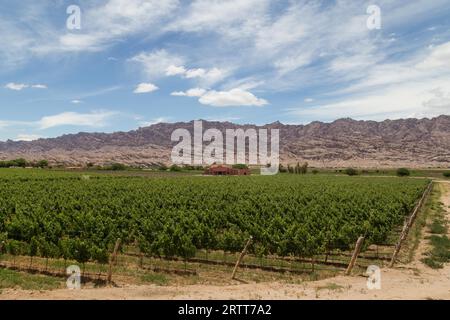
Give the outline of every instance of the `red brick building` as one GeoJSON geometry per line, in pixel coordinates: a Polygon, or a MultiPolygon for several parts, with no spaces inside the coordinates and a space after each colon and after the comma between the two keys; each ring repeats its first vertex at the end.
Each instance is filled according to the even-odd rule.
{"type": "Polygon", "coordinates": [[[205,176],[206,175],[250,175],[250,169],[247,168],[243,169],[236,169],[228,166],[222,165],[212,165],[204,171],[205,176]]]}

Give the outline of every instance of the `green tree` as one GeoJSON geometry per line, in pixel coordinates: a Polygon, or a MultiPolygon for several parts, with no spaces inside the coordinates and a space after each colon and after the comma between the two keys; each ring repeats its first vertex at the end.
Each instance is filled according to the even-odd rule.
{"type": "Polygon", "coordinates": [[[169,171],[174,172],[181,172],[182,170],[182,168],[175,164],[173,164],[169,169],[169,171]]]}
{"type": "Polygon", "coordinates": [[[49,166],[49,164],[47,160],[41,160],[37,162],[36,166],[40,168],[45,168],[49,166]]]}
{"type": "Polygon", "coordinates": [[[300,168],[300,173],[302,174],[306,174],[308,170],[308,162],[305,162],[300,168]]]}
{"type": "Polygon", "coordinates": [[[406,176],[410,176],[410,171],[408,169],[404,168],[398,168],[396,172],[397,176],[402,177],[406,176]]]}
{"type": "Polygon", "coordinates": [[[350,176],[354,176],[359,174],[358,173],[356,169],[352,168],[347,168],[346,170],[345,168],[345,173],[350,176]]]}
{"type": "Polygon", "coordinates": [[[25,159],[21,158],[13,160],[13,166],[22,167],[26,167],[27,165],[27,161],[25,159]]]}
{"type": "Polygon", "coordinates": [[[126,166],[124,164],[118,163],[113,163],[110,168],[111,170],[116,171],[122,171],[126,170],[126,166]]]}

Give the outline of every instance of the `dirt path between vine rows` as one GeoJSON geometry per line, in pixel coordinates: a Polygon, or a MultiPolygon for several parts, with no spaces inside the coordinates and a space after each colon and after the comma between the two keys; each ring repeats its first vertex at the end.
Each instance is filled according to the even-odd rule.
{"type": "MultiPolygon", "coordinates": [[[[307,282],[300,284],[289,284],[276,282],[243,284],[238,282],[232,285],[219,286],[211,285],[157,286],[156,285],[136,286],[128,286],[117,288],[84,289],[75,291],[61,289],[50,291],[44,291],[4,290],[0,295],[0,299],[120,299],[222,299],[226,300],[233,299],[450,299],[450,265],[446,265],[443,269],[433,270],[420,261],[429,246],[427,240],[422,238],[412,262],[407,265],[400,265],[393,269],[383,268],[381,272],[381,290],[369,290],[366,284],[367,278],[360,276],[339,276],[319,281],[307,282]]],[[[446,181],[438,181],[442,192],[441,200],[447,213],[447,218],[450,222],[450,183],[446,181]]]]}

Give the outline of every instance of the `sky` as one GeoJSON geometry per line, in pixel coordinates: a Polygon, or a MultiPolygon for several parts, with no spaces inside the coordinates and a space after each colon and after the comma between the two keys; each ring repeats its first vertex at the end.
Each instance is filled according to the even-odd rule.
{"type": "Polygon", "coordinates": [[[0,140],[31,140],[81,132],[103,132],[126,131],[160,122],[175,122],[199,119],[258,124],[265,124],[277,121],[288,124],[305,124],[316,120],[328,122],[345,117],[361,120],[376,120],[432,117],[450,113],[450,0],[375,1],[215,0],[69,0],[23,1],[0,0],[0,140]]]}

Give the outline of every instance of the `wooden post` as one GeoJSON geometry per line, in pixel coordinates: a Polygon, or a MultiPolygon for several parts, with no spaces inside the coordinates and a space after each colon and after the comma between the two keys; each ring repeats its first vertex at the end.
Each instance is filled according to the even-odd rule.
{"type": "Polygon", "coordinates": [[[252,240],[252,236],[250,236],[250,237],[243,249],[237,261],[233,271],[231,279],[235,279],[235,276],[238,268],[242,260],[245,255],[250,244],[252,240]]]}
{"type": "Polygon", "coordinates": [[[115,245],[114,250],[111,256],[110,255],[109,268],[107,279],[107,282],[110,284],[112,280],[112,270],[113,264],[116,259],[120,244],[121,240],[120,238],[116,241],[115,245]]]}
{"type": "Polygon", "coordinates": [[[355,247],[352,257],[345,274],[348,275],[350,275],[352,270],[354,266],[361,249],[364,239],[364,237],[360,236],[357,241],[355,247]]]}
{"type": "Polygon", "coordinates": [[[406,221],[404,225],[399,239],[397,243],[393,254],[390,262],[389,266],[391,269],[394,265],[397,258],[398,253],[400,252],[401,247],[403,243],[406,239],[409,233],[409,231],[413,224],[421,207],[423,204],[426,197],[430,191],[432,187],[433,182],[430,182],[430,183],[420,200],[414,209],[411,215],[406,221]]]}

